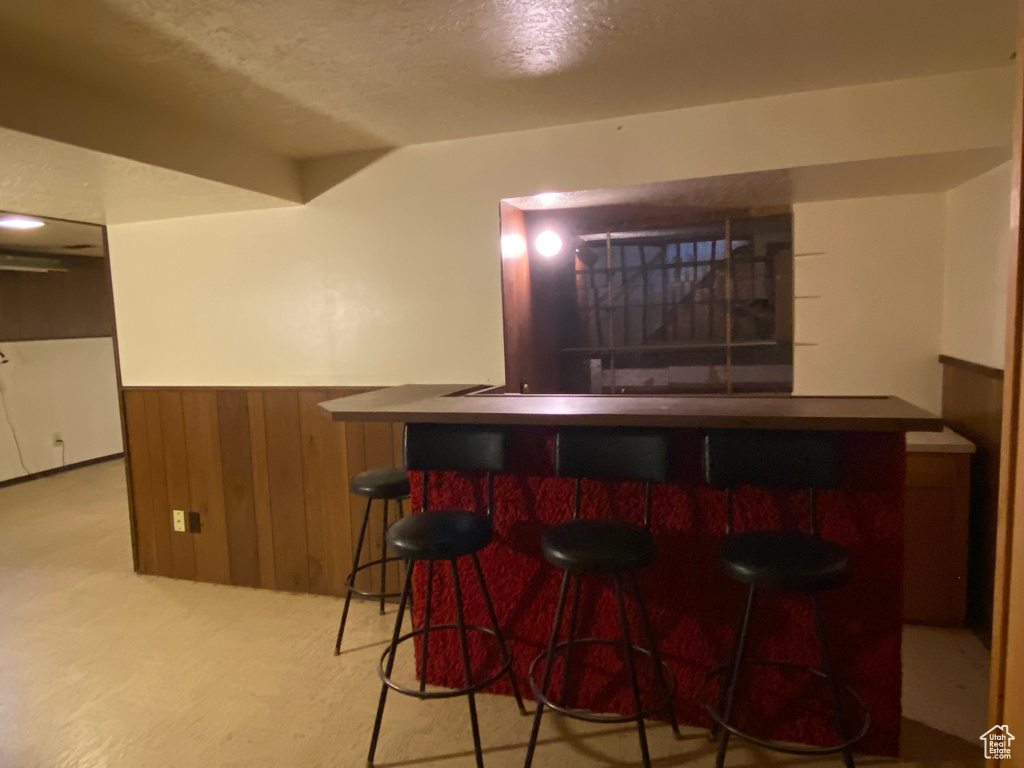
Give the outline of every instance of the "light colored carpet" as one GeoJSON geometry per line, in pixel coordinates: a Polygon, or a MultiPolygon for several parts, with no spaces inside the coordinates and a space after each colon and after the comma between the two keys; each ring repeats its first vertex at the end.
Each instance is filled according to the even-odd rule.
{"type": "MultiPolygon", "coordinates": [[[[333,640],[342,604],[337,599],[136,576],[132,572],[123,464],[115,461],[0,489],[0,767],[7,768],[163,768],[363,766],[379,689],[375,666],[394,619],[367,603],[354,604],[343,656],[333,657],[333,640]]],[[[858,765],[982,765],[980,735],[986,728],[987,653],[968,632],[908,627],[904,640],[905,663],[903,761],[863,757],[858,765]]],[[[466,700],[427,702],[391,696],[376,764],[383,766],[455,767],[473,765],[466,700]]],[[[631,726],[598,727],[546,715],[535,767],[639,765],[635,732],[631,726]]],[[[510,698],[481,695],[479,707],[487,768],[521,767],[531,720],[519,715],[510,698]]],[[[715,752],[703,733],[690,728],[676,741],[665,726],[650,726],[651,751],[656,766],[711,766],[715,752]]],[[[735,746],[730,752],[728,766],[838,766],[838,758],[812,761],[735,746]]]]}

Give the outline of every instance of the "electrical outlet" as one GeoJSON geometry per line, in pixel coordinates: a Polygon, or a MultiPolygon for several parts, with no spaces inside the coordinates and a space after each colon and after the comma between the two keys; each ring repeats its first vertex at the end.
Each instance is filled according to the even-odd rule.
{"type": "Polygon", "coordinates": [[[62,434],[59,432],[54,432],[51,439],[53,446],[60,446],[63,442],[62,434]]]}
{"type": "Polygon", "coordinates": [[[173,516],[173,530],[177,532],[186,532],[186,518],[184,510],[173,510],[172,514],[173,516]]]}

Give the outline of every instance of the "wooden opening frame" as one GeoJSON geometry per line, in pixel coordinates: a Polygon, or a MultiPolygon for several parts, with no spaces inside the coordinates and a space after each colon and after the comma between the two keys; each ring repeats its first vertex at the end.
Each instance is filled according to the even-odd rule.
{"type": "MultiPolygon", "coordinates": [[[[1024,160],[1024,59],[1017,57],[1017,95],[1015,104],[1013,181],[1011,189],[1011,230],[1017,245],[1016,253],[1010,264],[1002,434],[1002,449],[999,484],[999,517],[998,521],[989,707],[989,725],[1004,725],[1024,739],[1024,451],[1021,444],[1021,420],[1024,407],[1024,270],[1024,242],[1020,226],[1022,210],[1022,164],[1024,160]]],[[[1018,51],[1024,41],[1024,0],[1018,0],[1018,51]]],[[[1024,750],[1018,748],[1016,759],[988,762],[1024,766],[1024,750]]]]}

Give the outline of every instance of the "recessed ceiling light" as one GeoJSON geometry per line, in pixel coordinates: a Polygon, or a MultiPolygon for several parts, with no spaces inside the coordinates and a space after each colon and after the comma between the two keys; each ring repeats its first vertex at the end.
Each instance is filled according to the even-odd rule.
{"type": "Polygon", "coordinates": [[[25,230],[34,229],[45,226],[45,222],[35,219],[16,216],[11,216],[0,219],[0,227],[16,230],[25,230]]]}

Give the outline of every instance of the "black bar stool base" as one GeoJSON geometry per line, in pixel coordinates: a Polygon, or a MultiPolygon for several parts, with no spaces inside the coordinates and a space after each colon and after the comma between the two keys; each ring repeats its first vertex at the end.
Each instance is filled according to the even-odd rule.
{"type": "MultiPolygon", "coordinates": [[[[712,705],[706,705],[705,709],[715,724],[711,732],[711,738],[716,740],[722,728],[745,742],[781,753],[808,756],[822,756],[842,753],[850,749],[863,739],[871,725],[870,713],[866,703],[860,695],[850,686],[840,686],[858,705],[863,714],[863,726],[856,735],[837,744],[823,747],[803,746],[788,742],[764,738],[745,732],[726,722],[722,715],[712,705]]],[[[769,666],[806,672],[828,681],[828,675],[821,670],[809,666],[786,661],[757,659],[743,659],[742,666],[769,666]]],[[[732,668],[733,664],[723,664],[710,672],[705,679],[705,687],[714,678],[719,677],[732,668]]]]}
{"type": "Polygon", "coordinates": [[[379,567],[387,563],[405,563],[401,557],[389,556],[369,561],[363,564],[354,569],[346,579],[346,588],[349,593],[363,597],[377,599],[381,598],[390,599],[398,599],[401,595],[401,591],[387,592],[383,592],[372,590],[363,590],[354,586],[354,581],[356,574],[364,570],[374,567],[379,567]]]}
{"type": "MultiPolygon", "coordinates": [[[[541,688],[534,675],[537,665],[546,660],[548,655],[546,651],[538,655],[532,662],[528,672],[530,685],[539,706],[542,705],[569,718],[589,722],[607,724],[634,723],[669,709],[674,701],[677,690],[677,682],[670,666],[664,661],[660,661],[667,689],[663,698],[645,708],[641,712],[623,715],[608,713],[598,713],[553,702],[541,688]]],[[[572,642],[564,641],[555,645],[555,655],[565,652],[570,646],[585,645],[607,645],[621,648],[623,642],[619,639],[597,638],[576,638],[572,642]]],[[[653,660],[655,655],[648,649],[635,645],[631,645],[632,651],[646,655],[653,660]]]]}
{"type": "MultiPolygon", "coordinates": [[[[383,683],[397,693],[423,700],[453,698],[481,691],[496,682],[504,676],[510,674],[511,666],[511,658],[507,659],[499,668],[486,678],[461,688],[429,691],[406,687],[392,680],[389,674],[385,673],[385,665],[393,650],[390,644],[382,653],[378,665],[378,673],[383,683]]],[[[417,629],[400,636],[394,644],[395,649],[411,639],[440,631],[461,631],[458,624],[437,624],[424,628],[417,629]]],[[[487,634],[494,638],[499,644],[500,653],[500,640],[493,629],[474,625],[465,625],[464,630],[467,634],[475,632],[487,634]]],[[[477,676],[470,672],[470,680],[477,676]]]]}
{"type": "Polygon", "coordinates": [[[483,768],[483,752],[476,706],[475,695],[504,676],[508,677],[521,714],[526,713],[512,667],[513,658],[499,626],[476,553],[469,554],[492,627],[469,625],[465,622],[462,588],[456,559],[448,560],[454,595],[456,623],[430,624],[434,559],[423,561],[428,571],[427,589],[424,610],[424,626],[403,634],[401,630],[404,616],[412,596],[413,560],[406,560],[406,580],[401,596],[392,639],[382,654],[378,664],[378,674],[382,682],[381,692],[367,759],[367,767],[373,767],[388,691],[423,700],[464,697],[468,700],[476,766],[483,768]],[[457,632],[461,651],[463,672],[465,684],[460,688],[427,691],[425,685],[430,635],[439,632],[457,632]],[[471,632],[486,634],[494,638],[503,661],[499,668],[485,679],[474,681],[475,675],[472,671],[468,637],[471,632]],[[399,645],[421,636],[423,644],[418,688],[408,687],[394,681],[392,677],[399,645]]]}
{"type": "Polygon", "coordinates": [[[581,579],[586,575],[565,570],[555,611],[551,636],[547,649],[532,662],[529,671],[529,681],[537,702],[524,768],[531,768],[538,740],[543,713],[547,707],[569,718],[596,723],[635,723],[641,754],[641,763],[644,768],[652,768],[646,733],[645,719],[658,712],[667,713],[673,733],[679,735],[674,706],[677,683],[670,667],[661,659],[645,605],[632,573],[610,573],[616,597],[621,634],[620,638],[576,638],[581,579]],[[565,705],[573,691],[570,684],[572,673],[571,658],[574,647],[578,645],[614,645],[621,649],[624,663],[629,678],[634,708],[628,715],[597,713],[565,705]],[[665,695],[656,702],[645,707],[642,702],[639,681],[633,658],[637,652],[651,657],[657,679],[665,695]],[[632,643],[622,581],[626,579],[632,582],[649,649],[632,643]],[[559,653],[565,656],[561,703],[554,703],[548,695],[554,661],[559,653]],[[568,622],[568,640],[558,642],[570,584],[574,577],[575,586],[568,622]],[[543,672],[540,684],[535,679],[535,671],[543,660],[543,672]]]}
{"type": "Polygon", "coordinates": [[[407,489],[406,494],[398,497],[368,496],[360,531],[353,557],[353,568],[346,578],[345,583],[346,593],[344,606],[336,640],[334,655],[341,655],[341,647],[353,595],[379,600],[379,615],[385,615],[385,600],[401,597],[401,591],[391,592],[387,590],[386,565],[393,562],[405,562],[402,558],[387,555],[386,542],[382,542],[382,557],[360,564],[361,557],[373,502],[377,500],[383,502],[383,515],[382,528],[385,534],[388,526],[389,503],[394,502],[398,508],[397,519],[402,519],[404,515],[403,501],[408,500],[407,489]],[[379,567],[381,576],[381,590],[364,590],[354,587],[356,574],[373,567],[379,567]]]}

